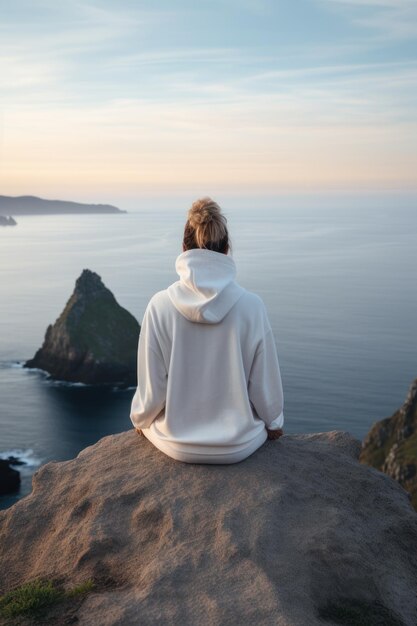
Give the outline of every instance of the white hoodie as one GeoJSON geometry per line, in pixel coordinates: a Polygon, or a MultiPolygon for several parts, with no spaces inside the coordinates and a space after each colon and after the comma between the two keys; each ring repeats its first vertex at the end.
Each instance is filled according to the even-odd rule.
{"type": "Polygon", "coordinates": [[[198,248],[185,251],[177,257],[175,266],[180,279],[153,296],[149,302],[144,315],[139,338],[137,370],[138,386],[132,401],[130,419],[154,445],[166,454],[179,460],[201,459],[203,463],[226,454],[244,459],[267,440],[266,427],[274,430],[283,426],[283,392],[279,365],[274,338],[263,301],[259,296],[243,288],[235,281],[236,267],[233,258],[229,255],[198,248]]]}

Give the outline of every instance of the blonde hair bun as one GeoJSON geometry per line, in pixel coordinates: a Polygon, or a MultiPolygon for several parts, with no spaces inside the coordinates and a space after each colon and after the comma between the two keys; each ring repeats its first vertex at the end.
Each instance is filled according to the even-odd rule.
{"type": "Polygon", "coordinates": [[[191,227],[195,229],[200,225],[207,224],[215,220],[220,218],[221,210],[218,204],[209,197],[204,197],[194,202],[188,212],[188,220],[191,227]]]}
{"type": "Polygon", "coordinates": [[[228,245],[227,218],[222,214],[220,206],[211,198],[206,196],[194,201],[188,212],[186,230],[186,241],[190,237],[194,240],[196,245],[201,248],[208,247],[212,249],[221,248],[228,245]],[[192,233],[187,229],[191,229],[192,233]]]}

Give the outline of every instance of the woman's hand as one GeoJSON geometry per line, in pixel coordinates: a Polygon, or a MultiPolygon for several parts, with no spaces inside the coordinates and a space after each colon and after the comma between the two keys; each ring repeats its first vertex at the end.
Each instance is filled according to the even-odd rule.
{"type": "Polygon", "coordinates": [[[281,428],[273,430],[269,430],[267,427],[268,439],[277,439],[281,436],[283,435],[283,431],[281,428]]]}

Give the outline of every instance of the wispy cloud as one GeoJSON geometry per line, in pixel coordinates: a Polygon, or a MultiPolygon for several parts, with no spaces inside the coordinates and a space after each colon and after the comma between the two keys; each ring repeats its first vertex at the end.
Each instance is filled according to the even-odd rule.
{"type": "Polygon", "coordinates": [[[417,7],[407,0],[308,0],[304,5],[315,24],[300,22],[298,9],[268,0],[227,0],[202,7],[180,0],[150,3],[87,1],[64,3],[41,0],[37,3],[15,0],[0,24],[0,74],[3,82],[0,98],[0,183],[10,192],[43,186],[121,189],[189,186],[193,184],[266,188],[351,185],[417,185],[417,117],[417,59],[407,43],[417,21],[407,26],[417,7]],[[239,24],[235,31],[222,23],[226,9],[230,25],[239,24]],[[329,15],[329,27],[321,37],[319,30],[329,15]],[[279,37],[271,24],[281,29],[279,37]]]}
{"type": "Polygon", "coordinates": [[[388,40],[401,40],[412,39],[417,36],[417,2],[414,0],[319,0],[327,5],[342,11],[352,22],[356,26],[373,32],[373,41],[383,42],[388,40]]]}
{"type": "Polygon", "coordinates": [[[0,47],[14,52],[63,56],[70,54],[80,54],[94,50],[103,51],[112,43],[123,44],[125,38],[131,35],[140,36],[141,31],[162,25],[175,18],[175,12],[167,10],[128,10],[121,5],[117,8],[110,9],[84,2],[60,3],[39,2],[37,8],[42,7],[50,13],[49,19],[45,19],[42,13],[36,18],[29,19],[19,18],[19,36],[16,36],[16,20],[4,15],[0,24],[0,47]]]}
{"type": "Polygon", "coordinates": [[[59,81],[62,74],[63,65],[54,61],[30,59],[25,57],[1,55],[0,58],[0,72],[3,94],[3,98],[0,98],[0,102],[4,101],[7,97],[5,91],[9,93],[14,90],[19,90],[23,98],[27,98],[32,88],[36,90],[41,87],[49,87],[50,85],[59,81]]]}

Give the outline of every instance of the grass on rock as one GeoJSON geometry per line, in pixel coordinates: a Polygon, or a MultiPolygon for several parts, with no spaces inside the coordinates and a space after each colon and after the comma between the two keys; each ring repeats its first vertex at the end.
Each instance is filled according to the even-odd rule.
{"type": "Polygon", "coordinates": [[[50,607],[69,598],[78,597],[91,591],[95,586],[93,580],[89,579],[71,589],[67,590],[57,585],[51,580],[44,580],[38,579],[26,583],[12,590],[0,597],[0,615],[5,618],[10,618],[20,616],[24,616],[36,618],[40,616],[50,607]]]}

